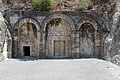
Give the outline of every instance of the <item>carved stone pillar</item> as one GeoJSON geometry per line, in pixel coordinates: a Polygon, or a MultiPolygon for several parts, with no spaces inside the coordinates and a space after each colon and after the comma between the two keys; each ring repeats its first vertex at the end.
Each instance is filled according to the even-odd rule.
{"type": "Polygon", "coordinates": [[[42,33],[40,32],[38,32],[38,36],[39,48],[39,57],[41,57],[42,49],[43,45],[42,47],[42,33]]]}
{"type": "Polygon", "coordinates": [[[80,54],[79,53],[79,32],[77,32],[76,35],[76,53],[80,54]]]}
{"type": "Polygon", "coordinates": [[[78,49],[79,51],[78,46],[78,41],[77,41],[79,36],[77,35],[75,31],[72,33],[72,57],[74,58],[78,58],[79,56],[78,49]]]}
{"type": "Polygon", "coordinates": [[[14,57],[18,57],[18,37],[16,36],[14,36],[14,51],[15,49],[14,53],[15,51],[14,57]]]}
{"type": "Polygon", "coordinates": [[[46,32],[42,32],[42,49],[41,53],[42,51],[41,57],[45,57],[46,55],[46,32]]]}
{"type": "Polygon", "coordinates": [[[95,29],[94,36],[94,42],[95,40],[94,45],[94,54],[96,58],[98,53],[97,52],[97,47],[96,49],[97,45],[97,31],[95,29]]]}

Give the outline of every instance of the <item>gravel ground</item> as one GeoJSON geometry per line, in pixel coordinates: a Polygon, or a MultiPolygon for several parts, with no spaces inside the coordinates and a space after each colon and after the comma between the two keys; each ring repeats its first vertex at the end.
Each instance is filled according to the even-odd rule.
{"type": "Polygon", "coordinates": [[[20,59],[9,59],[2,62],[0,62],[0,80],[120,80],[120,67],[117,66],[113,64],[112,63],[97,59],[44,59],[26,58],[22,58],[20,59]]]}

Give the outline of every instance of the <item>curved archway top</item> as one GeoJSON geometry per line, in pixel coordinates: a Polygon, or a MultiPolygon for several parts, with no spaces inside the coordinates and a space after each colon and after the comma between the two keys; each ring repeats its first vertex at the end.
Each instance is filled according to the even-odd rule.
{"type": "Polygon", "coordinates": [[[35,19],[31,18],[22,18],[18,20],[14,26],[16,28],[20,28],[23,24],[27,23],[31,23],[35,25],[37,29],[37,31],[40,31],[40,26],[39,22],[35,19]]]}
{"type": "Polygon", "coordinates": [[[42,26],[43,24],[43,29],[42,27],[43,31],[46,31],[47,27],[47,24],[52,20],[56,18],[59,18],[67,20],[68,22],[71,26],[71,30],[74,31],[75,31],[75,26],[73,20],[68,16],[64,14],[58,13],[54,13],[56,14],[52,14],[50,15],[44,20],[42,26]]]}
{"type": "Polygon", "coordinates": [[[93,24],[93,26],[95,30],[99,30],[100,29],[100,25],[99,24],[96,20],[92,19],[83,19],[79,20],[78,24],[77,22],[78,30],[80,30],[81,26],[86,23],[90,23],[92,26],[93,24]]]}

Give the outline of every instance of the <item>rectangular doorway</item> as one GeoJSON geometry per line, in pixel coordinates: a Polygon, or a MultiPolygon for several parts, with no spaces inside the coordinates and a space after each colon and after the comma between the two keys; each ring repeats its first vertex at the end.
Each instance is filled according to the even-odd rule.
{"type": "Polygon", "coordinates": [[[55,40],[54,43],[54,56],[65,56],[65,41],[55,40]]]}
{"type": "Polygon", "coordinates": [[[30,46],[23,46],[24,57],[25,56],[30,56],[30,46]]]}

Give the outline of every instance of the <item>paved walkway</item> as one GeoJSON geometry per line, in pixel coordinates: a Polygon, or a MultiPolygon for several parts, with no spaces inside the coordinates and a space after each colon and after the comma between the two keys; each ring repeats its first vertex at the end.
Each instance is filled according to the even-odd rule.
{"type": "Polygon", "coordinates": [[[103,61],[104,60],[92,59],[43,59],[27,58],[23,58],[21,59],[12,59],[4,61],[5,62],[0,62],[0,80],[120,80],[120,67],[117,66],[109,62],[103,61]]]}

